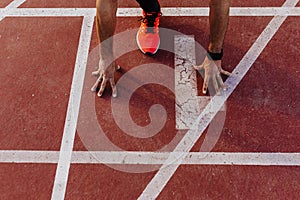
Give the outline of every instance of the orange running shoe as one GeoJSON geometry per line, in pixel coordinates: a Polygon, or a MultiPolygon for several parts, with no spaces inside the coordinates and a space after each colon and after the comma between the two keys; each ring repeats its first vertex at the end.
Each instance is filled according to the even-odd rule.
{"type": "Polygon", "coordinates": [[[158,25],[159,27],[159,22],[161,14],[161,12],[145,12],[143,9],[143,17],[141,20],[141,25],[138,32],[137,33],[136,38],[137,44],[139,48],[144,54],[153,55],[158,51],[160,43],[159,30],[158,25]]]}

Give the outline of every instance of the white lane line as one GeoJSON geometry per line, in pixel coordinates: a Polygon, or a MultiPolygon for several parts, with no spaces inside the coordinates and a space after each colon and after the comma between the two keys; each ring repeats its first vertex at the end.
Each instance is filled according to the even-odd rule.
{"type": "Polygon", "coordinates": [[[83,84],[88,56],[93,26],[94,20],[94,15],[84,16],[83,20],[77,53],[75,66],[71,88],[66,117],[62,141],[60,151],[59,158],[54,184],[52,196],[52,200],[60,200],[64,199],[65,192],[67,183],[70,164],[74,141],[79,110],[83,84]]]}
{"type": "Polygon", "coordinates": [[[66,17],[87,16],[91,16],[91,15],[95,16],[96,12],[96,8],[18,8],[16,9],[12,9],[10,13],[7,14],[7,16],[18,17],[66,17]]]}
{"type": "Polygon", "coordinates": [[[0,9],[0,21],[1,21],[12,12],[12,10],[18,7],[26,1],[27,0],[15,0],[13,1],[8,5],[4,8],[0,9]]]}
{"type": "Polygon", "coordinates": [[[176,103],[175,107],[176,113],[176,129],[181,130],[190,129],[194,122],[197,118],[207,103],[208,102],[208,98],[204,96],[203,99],[203,105],[198,107],[197,85],[196,76],[196,72],[191,65],[196,64],[195,45],[194,36],[186,36],[176,35],[174,39],[174,47],[175,53],[174,58],[175,70],[175,91],[176,103]]]}
{"type": "MultiPolygon", "coordinates": [[[[18,17],[29,17],[27,16],[36,17],[40,17],[63,16],[76,16],[95,15],[97,9],[93,8],[20,8],[10,9],[10,11],[6,13],[3,7],[0,11],[0,16],[2,16],[5,12],[5,16],[18,17]]],[[[261,7],[232,7],[230,10],[230,16],[249,16],[253,17],[258,16],[300,16],[300,8],[298,7],[261,7]]],[[[209,10],[207,7],[180,7],[174,8],[170,7],[162,8],[163,16],[186,16],[191,17],[204,16],[208,16],[209,10]]],[[[117,13],[117,17],[136,17],[141,16],[141,8],[118,8],[117,13]]],[[[26,0],[19,0],[24,1],[26,0]]]]}
{"type": "MultiPolygon", "coordinates": [[[[175,89],[176,103],[175,107],[176,113],[176,130],[185,130],[190,129],[199,115],[203,110],[206,106],[210,100],[210,96],[197,96],[197,87],[196,72],[191,65],[196,65],[195,40],[193,36],[176,35],[174,39],[174,49],[175,54],[174,58],[175,70],[175,89]]],[[[223,107],[223,111],[226,109],[223,107]]]]}
{"type": "MultiPolygon", "coordinates": [[[[277,16],[277,15],[281,16],[294,15],[292,16],[299,15],[300,13],[300,8],[293,8],[273,7],[231,7],[230,10],[230,16],[277,16]]],[[[189,17],[198,16],[208,16],[209,14],[209,8],[204,7],[196,8],[186,8],[182,7],[184,8],[162,8],[163,17],[164,16],[191,16],[189,17]]],[[[140,15],[140,11],[139,13],[138,17],[140,15]]]]}
{"type": "Polygon", "coordinates": [[[15,150],[4,150],[0,151],[0,163],[58,163],[59,155],[59,151],[33,151],[15,150]]]}
{"type": "Polygon", "coordinates": [[[230,16],[299,16],[300,14],[300,8],[298,7],[291,7],[287,6],[285,7],[252,7],[246,8],[248,7],[238,8],[231,8],[230,11],[230,16]]]}
{"type": "MultiPolygon", "coordinates": [[[[179,163],[187,165],[224,165],[271,166],[300,166],[300,153],[257,153],[251,152],[247,153],[233,152],[212,152],[208,153],[198,152],[185,152],[186,154],[182,162],[175,160],[183,154],[180,152],[173,153],[167,152],[141,152],[133,151],[129,152],[123,151],[124,152],[116,151],[73,151],[72,156],[71,163],[76,164],[124,164],[151,165],[164,164],[164,162],[169,156],[173,156],[174,160],[173,164],[179,164],[179,163]]],[[[35,163],[54,164],[58,162],[59,158],[59,151],[23,151],[5,150],[0,152],[0,163],[35,163]]]]}
{"type": "MultiPolygon", "coordinates": [[[[226,83],[229,87],[225,93],[221,96],[214,96],[208,105],[197,119],[195,123],[195,127],[189,130],[174,150],[174,152],[189,152],[196,142],[200,137],[215,115],[221,108],[222,106],[248,71],[274,35],[283,23],[287,17],[275,16],[270,22],[237,66],[230,77],[227,79],[226,83]]],[[[168,165],[168,163],[171,163],[173,158],[169,157],[165,163],[156,174],[147,186],[138,199],[143,200],[156,199],[165,186],[178,168],[180,164],[172,165],[168,165]]],[[[283,7],[294,6],[298,3],[299,0],[288,0],[284,3],[283,7]]],[[[182,161],[183,157],[177,159],[182,161]]]]}

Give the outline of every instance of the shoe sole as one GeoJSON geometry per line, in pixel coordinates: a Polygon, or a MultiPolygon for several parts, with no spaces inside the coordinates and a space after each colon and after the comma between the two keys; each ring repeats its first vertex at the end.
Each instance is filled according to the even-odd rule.
{"type": "Polygon", "coordinates": [[[138,38],[138,33],[137,31],[136,38],[136,42],[141,52],[145,54],[146,55],[152,56],[156,54],[159,48],[160,44],[160,40],[159,39],[158,47],[154,53],[146,52],[143,51],[139,43],[138,38]]]}

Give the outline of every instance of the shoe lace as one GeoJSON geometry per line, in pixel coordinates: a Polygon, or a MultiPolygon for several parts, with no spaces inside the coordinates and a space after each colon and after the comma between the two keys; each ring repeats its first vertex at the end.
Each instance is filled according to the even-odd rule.
{"type": "Polygon", "coordinates": [[[149,33],[153,33],[153,31],[154,33],[153,28],[156,24],[157,19],[158,15],[161,15],[161,13],[146,13],[145,17],[143,17],[140,19],[138,20],[141,21],[143,24],[144,22],[147,26],[146,32],[149,33]]]}

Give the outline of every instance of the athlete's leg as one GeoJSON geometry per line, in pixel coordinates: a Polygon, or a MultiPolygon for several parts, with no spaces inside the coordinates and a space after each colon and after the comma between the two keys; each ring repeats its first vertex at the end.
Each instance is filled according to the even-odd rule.
{"type": "Polygon", "coordinates": [[[97,34],[100,46],[99,50],[100,54],[99,69],[95,72],[92,73],[99,76],[96,83],[90,90],[95,91],[98,84],[102,81],[100,89],[97,96],[101,96],[105,88],[106,82],[110,81],[113,93],[113,97],[117,95],[117,91],[114,82],[114,74],[116,67],[115,63],[106,68],[105,65],[106,60],[113,60],[113,44],[112,40],[108,40],[107,42],[103,43],[102,42],[109,38],[113,36],[115,29],[116,22],[117,0],[96,0],[96,11],[97,9],[96,18],[96,24],[97,34]]]}

